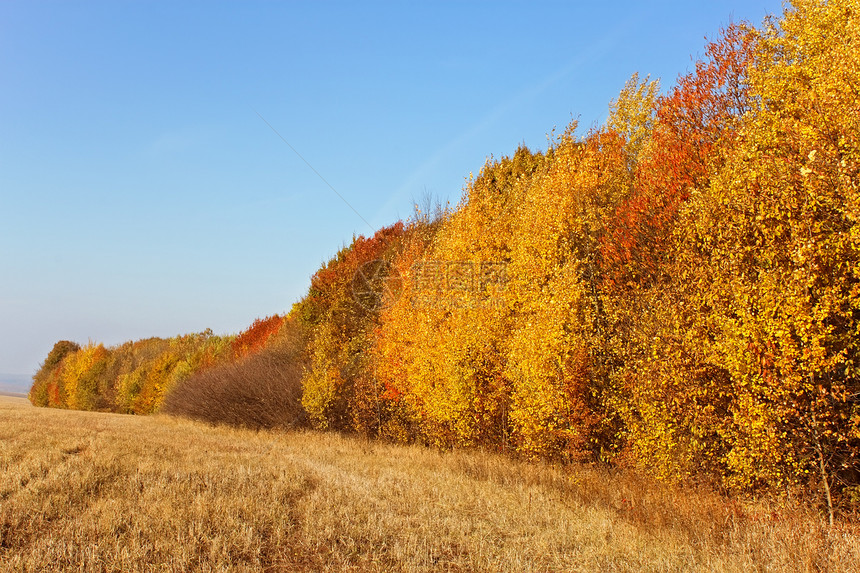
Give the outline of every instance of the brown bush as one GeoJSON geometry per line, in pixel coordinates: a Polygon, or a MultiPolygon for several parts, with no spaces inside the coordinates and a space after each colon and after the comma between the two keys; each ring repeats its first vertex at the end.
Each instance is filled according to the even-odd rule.
{"type": "Polygon", "coordinates": [[[168,414],[187,417],[215,424],[223,424],[254,429],[271,428],[293,428],[305,425],[307,418],[301,403],[302,388],[301,384],[302,368],[300,357],[289,349],[273,348],[248,357],[238,362],[209,369],[192,376],[177,386],[166,398],[161,411],[168,414]]]}

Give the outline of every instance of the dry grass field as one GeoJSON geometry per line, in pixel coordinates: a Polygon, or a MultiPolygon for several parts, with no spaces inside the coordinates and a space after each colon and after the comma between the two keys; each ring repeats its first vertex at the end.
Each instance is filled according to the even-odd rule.
{"type": "Polygon", "coordinates": [[[140,417],[33,408],[24,399],[0,397],[0,571],[509,571],[857,571],[860,560],[859,528],[842,523],[830,530],[818,515],[762,505],[730,504],[712,494],[679,490],[654,484],[636,476],[587,467],[564,468],[522,463],[480,452],[443,452],[364,441],[332,434],[255,432],[218,427],[160,416],[140,417]]]}

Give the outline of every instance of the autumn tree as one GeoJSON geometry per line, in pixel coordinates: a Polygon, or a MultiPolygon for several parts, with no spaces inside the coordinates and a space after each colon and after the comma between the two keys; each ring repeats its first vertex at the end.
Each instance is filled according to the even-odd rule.
{"type": "Polygon", "coordinates": [[[699,198],[691,225],[700,248],[708,252],[709,284],[699,284],[698,294],[711,312],[706,317],[715,335],[705,342],[715,361],[731,374],[733,385],[732,419],[726,433],[732,447],[727,456],[731,482],[747,487],[764,484],[772,488],[795,484],[815,475],[833,520],[833,490],[858,485],[857,403],[860,390],[857,371],[860,298],[857,219],[860,202],[860,106],[857,88],[860,83],[860,5],[854,0],[799,1],[764,29],[755,50],[755,66],[750,68],[751,112],[731,139],[732,149],[706,193],[699,198]]]}
{"type": "Polygon", "coordinates": [[[62,339],[55,344],[33,378],[33,384],[29,393],[29,399],[35,406],[60,406],[60,384],[59,375],[62,364],[67,355],[72,354],[81,349],[79,344],[62,339]]]}
{"type": "Polygon", "coordinates": [[[708,45],[704,58],[665,95],[658,98],[627,88],[608,125],[624,138],[631,168],[630,190],[622,198],[601,239],[599,259],[608,327],[609,352],[617,412],[623,421],[623,454],[620,458],[666,479],[690,479],[696,476],[722,476],[727,447],[723,432],[731,396],[726,369],[711,363],[702,345],[713,334],[697,316],[708,311],[696,289],[707,275],[708,263],[686,238],[689,230],[685,215],[694,208],[690,201],[708,188],[716,170],[733,151],[733,138],[751,105],[748,74],[757,35],[748,27],[734,24],[708,45]],[[632,104],[638,115],[625,111],[632,104]]]}
{"type": "Polygon", "coordinates": [[[399,223],[379,230],[369,239],[362,236],[355,237],[350,245],[342,249],[313,276],[308,294],[292,311],[309,334],[308,354],[310,365],[304,376],[302,403],[316,427],[358,431],[375,435],[379,425],[378,397],[381,392],[370,361],[369,334],[375,324],[378,310],[394,293],[388,288],[397,289],[397,284],[387,282],[389,277],[396,282],[396,277],[391,274],[390,263],[398,249],[404,230],[404,223],[399,223]]]}

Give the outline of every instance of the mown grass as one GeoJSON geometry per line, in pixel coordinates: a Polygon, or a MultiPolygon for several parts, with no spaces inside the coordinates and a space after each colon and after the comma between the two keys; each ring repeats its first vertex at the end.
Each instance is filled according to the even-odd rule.
{"type": "Polygon", "coordinates": [[[561,468],[517,462],[483,452],[441,452],[311,432],[259,432],[233,429],[161,416],[140,417],[34,408],[21,399],[0,398],[0,570],[5,571],[245,571],[853,571],[860,562],[860,530],[846,523],[829,529],[818,514],[762,504],[733,504],[713,494],[665,487],[629,473],[614,474],[592,467],[561,468]]]}

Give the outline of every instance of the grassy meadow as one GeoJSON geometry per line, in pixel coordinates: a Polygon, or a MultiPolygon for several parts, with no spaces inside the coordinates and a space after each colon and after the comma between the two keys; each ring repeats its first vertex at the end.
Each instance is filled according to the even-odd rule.
{"type": "Polygon", "coordinates": [[[0,396],[0,570],[5,571],[517,571],[850,571],[860,563],[860,528],[843,522],[830,529],[821,515],[759,503],[731,503],[711,493],[676,489],[649,482],[646,478],[587,466],[557,467],[519,462],[479,451],[442,452],[316,432],[258,432],[219,427],[159,415],[145,417],[31,407],[25,399],[0,396]]]}

